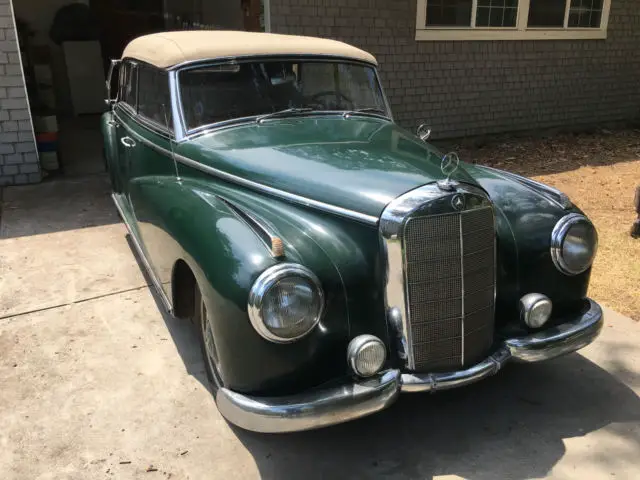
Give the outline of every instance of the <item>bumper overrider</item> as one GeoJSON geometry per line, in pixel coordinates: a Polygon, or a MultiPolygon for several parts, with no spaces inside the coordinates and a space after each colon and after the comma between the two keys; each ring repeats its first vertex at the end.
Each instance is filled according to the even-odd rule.
{"type": "Polygon", "coordinates": [[[326,389],[288,396],[271,398],[253,397],[237,393],[225,388],[218,389],[216,399],[219,410],[226,419],[244,429],[266,433],[279,433],[315,429],[356,419],[385,409],[395,401],[400,392],[431,392],[455,388],[473,383],[495,374],[510,360],[529,362],[545,360],[575,351],[591,343],[600,333],[603,323],[603,316],[600,305],[588,299],[588,309],[574,318],[569,318],[563,323],[528,336],[504,340],[499,348],[485,360],[465,370],[443,373],[404,373],[396,369],[386,370],[371,378],[356,380],[326,389]]]}

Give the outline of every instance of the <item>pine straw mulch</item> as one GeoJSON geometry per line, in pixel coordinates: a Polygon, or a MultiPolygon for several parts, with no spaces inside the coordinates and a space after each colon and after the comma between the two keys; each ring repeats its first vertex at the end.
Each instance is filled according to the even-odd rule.
{"type": "Polygon", "coordinates": [[[523,175],[553,186],[566,193],[591,219],[597,227],[599,235],[599,248],[592,274],[589,295],[603,304],[640,322],[640,239],[633,239],[629,234],[631,226],[636,217],[634,206],[635,187],[640,184],[640,129],[625,129],[616,131],[602,130],[587,134],[558,134],[546,137],[515,137],[494,142],[481,147],[456,146],[458,153],[465,161],[493,166],[523,175]]]}

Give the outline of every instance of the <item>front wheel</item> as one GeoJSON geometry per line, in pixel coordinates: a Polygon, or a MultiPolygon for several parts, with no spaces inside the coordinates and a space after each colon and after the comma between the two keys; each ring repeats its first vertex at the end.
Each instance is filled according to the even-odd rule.
{"type": "Polygon", "coordinates": [[[201,348],[207,377],[211,385],[213,395],[215,396],[219,388],[223,387],[223,383],[220,374],[220,363],[218,354],[214,339],[213,332],[212,319],[202,296],[200,289],[196,285],[195,294],[195,310],[194,323],[198,329],[201,348]]]}

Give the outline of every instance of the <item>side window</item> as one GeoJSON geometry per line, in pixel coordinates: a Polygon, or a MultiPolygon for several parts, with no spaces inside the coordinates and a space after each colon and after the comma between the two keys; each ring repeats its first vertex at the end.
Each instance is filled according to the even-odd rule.
{"type": "Polygon", "coordinates": [[[127,104],[136,110],[138,85],[137,78],[137,66],[128,61],[123,64],[123,66],[120,71],[120,93],[119,97],[121,101],[127,104]]]}
{"type": "Polygon", "coordinates": [[[172,126],[171,105],[168,74],[166,71],[145,65],[139,65],[138,69],[139,79],[138,113],[162,127],[167,127],[171,132],[172,126]]]}

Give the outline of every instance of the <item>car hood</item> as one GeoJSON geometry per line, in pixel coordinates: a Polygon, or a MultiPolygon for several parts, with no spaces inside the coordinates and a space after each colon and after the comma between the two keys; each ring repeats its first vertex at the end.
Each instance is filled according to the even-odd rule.
{"type": "MultiPolygon", "coordinates": [[[[385,206],[398,196],[419,186],[445,178],[440,167],[442,153],[433,147],[418,140],[415,136],[394,124],[383,119],[357,116],[346,118],[340,116],[306,117],[267,120],[260,124],[241,125],[216,131],[179,145],[180,154],[221,171],[279,190],[370,216],[379,217],[385,206]]],[[[462,166],[452,175],[455,180],[478,185],[462,166]]]]}

